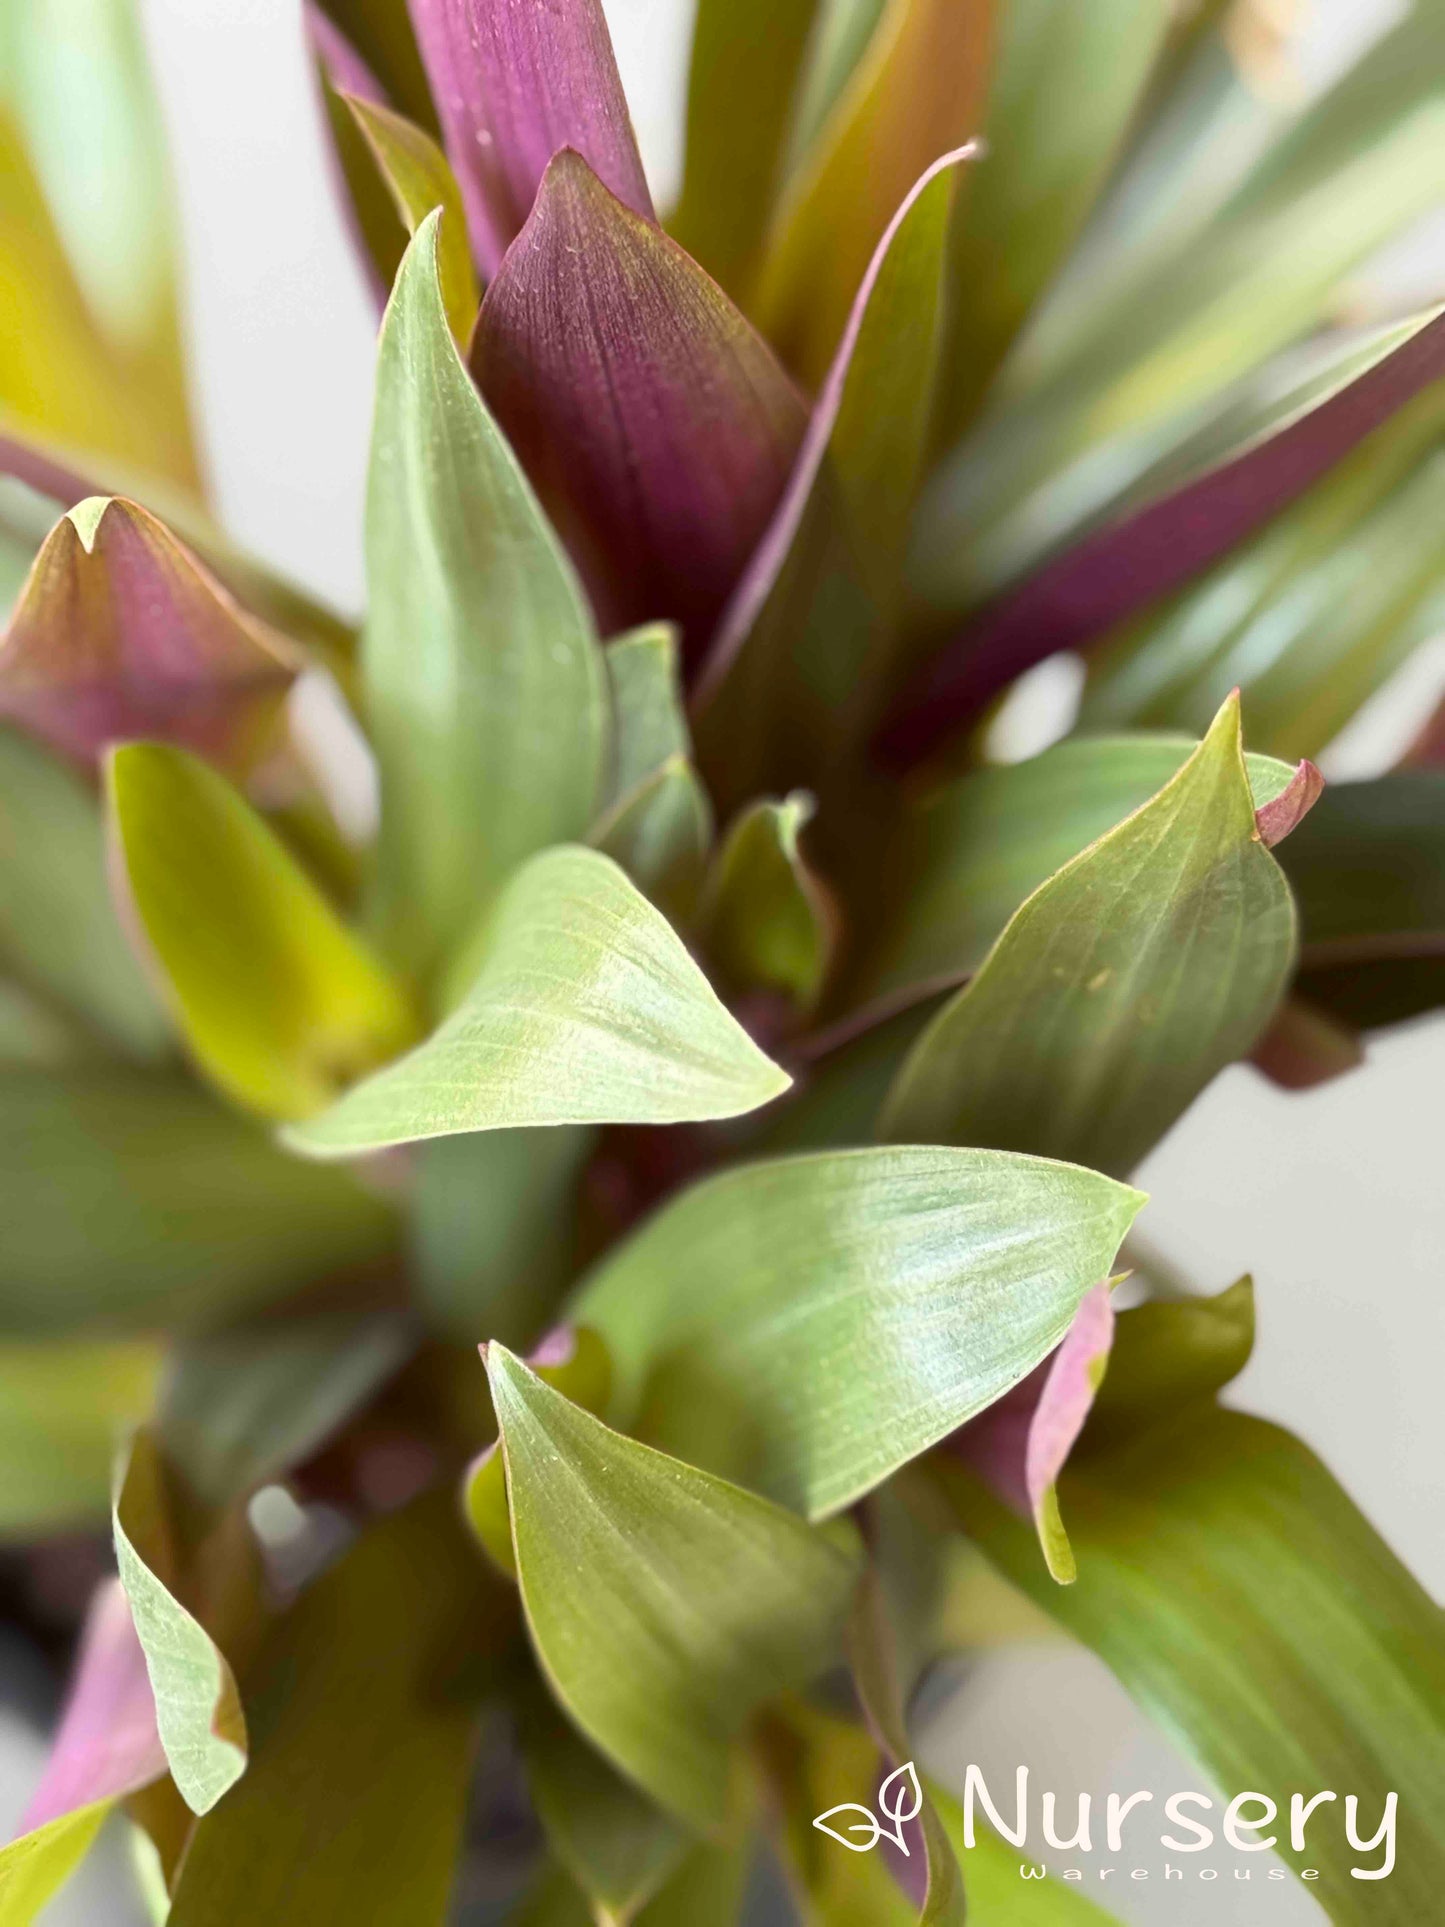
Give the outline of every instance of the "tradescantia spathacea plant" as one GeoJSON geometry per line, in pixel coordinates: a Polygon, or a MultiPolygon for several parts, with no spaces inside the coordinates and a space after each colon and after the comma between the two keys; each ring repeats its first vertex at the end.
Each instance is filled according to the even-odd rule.
{"type": "Polygon", "coordinates": [[[1019,1854],[912,1767],[909,1709],[925,1667],[965,1644],[984,1587],[996,1638],[1051,1618],[1090,1648],[1226,1793],[1353,1795],[1365,1830],[1399,1797],[1389,1878],[1328,1813],[1276,1845],[1334,1921],[1419,1927],[1445,1892],[1445,1649],[1438,1612],[1309,1449],[1220,1399],[1251,1351],[1252,1287],[1191,1291],[1152,1269],[1131,1174],[1226,1064],[1303,1089],[1355,1066],[1368,1036],[1437,1008],[1445,982],[1445,750],[1438,718],[1400,769],[1324,789],[1312,760],[1445,617],[1445,316],[1362,314],[1345,297],[1356,267],[1445,195],[1445,8],[1420,0],[1317,99],[1294,93],[1253,0],[700,0],[679,205],[654,205],[597,0],[321,0],[306,22],[343,201],[383,305],[366,514],[367,608],[359,634],[229,543],[207,507],[185,394],[164,160],[127,0],[11,0],[0,25],[0,1052],[0,1501],[7,1614],[56,1647],[57,1547],[89,1605],[49,1769],[0,1864],[0,1927],[31,1922],[119,1809],[158,1922],[731,1926],[737,1922],[1085,1924],[1108,1916],[1075,1885],[1019,1882],[1019,1854]],[[1021,675],[1065,653],[1088,665],[1077,729],[1031,761],[991,761],[989,722],[1021,675]],[[362,732],[380,782],[373,827],[337,812],[336,763],[362,732]],[[907,1852],[850,1853],[846,1828],[887,1776],[907,1852]],[[321,683],[357,729],[318,737],[296,699],[321,683]]]}

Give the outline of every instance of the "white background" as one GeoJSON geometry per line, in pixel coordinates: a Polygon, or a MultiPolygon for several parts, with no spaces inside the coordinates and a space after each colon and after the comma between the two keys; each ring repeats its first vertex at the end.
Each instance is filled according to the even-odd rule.
{"type": "MultiPolygon", "coordinates": [[[[1365,1070],[1308,1097],[1286,1097],[1243,1068],[1226,1074],[1147,1164],[1140,1181],[1153,1197],[1143,1223],[1153,1244],[1202,1287],[1216,1289],[1252,1269],[1260,1292],[1260,1347],[1234,1394],[1240,1404],[1288,1424],[1319,1450],[1394,1547],[1435,1592],[1445,1591],[1445,1545],[1439,1527],[1445,1416],[1439,1365],[1445,1350],[1445,1186],[1441,1183],[1445,1024],[1435,1021],[1376,1045],[1365,1070]]],[[[336,213],[300,42],[296,0],[144,0],[179,177],[187,256],[187,298],[205,443],[220,505],[236,535],[347,607],[360,600],[359,499],[368,427],[375,316],[336,213]]],[[[969,1677],[930,1741],[938,1765],[978,1759],[1002,1792],[1022,1759],[1068,1808],[1077,1790],[1177,1789],[1201,1783],[1142,1726],[1100,1666],[1059,1647],[984,1662],[969,1677]]],[[[689,0],[608,0],[622,66],[653,181],[664,201],[677,177],[689,0]]],[[[1323,1918],[1294,1881],[1231,1890],[1229,1862],[1218,1885],[1112,1884],[1094,1895],[1128,1920],[1272,1927],[1323,1918]]],[[[1386,701],[1341,748],[1336,773],[1367,774],[1382,766],[1439,671],[1439,658],[1414,674],[1409,705],[1386,701]]],[[[1304,67],[1322,73],[1396,6],[1372,0],[1316,0],[1304,67]]],[[[112,1870],[97,1868],[46,1919],[91,1924],[131,1919],[112,1870]]],[[[0,1824],[18,1814],[39,1756],[17,1729],[0,1765],[0,1824]]],[[[1445,293],[1445,254],[1436,231],[1423,279],[1445,293]]]]}

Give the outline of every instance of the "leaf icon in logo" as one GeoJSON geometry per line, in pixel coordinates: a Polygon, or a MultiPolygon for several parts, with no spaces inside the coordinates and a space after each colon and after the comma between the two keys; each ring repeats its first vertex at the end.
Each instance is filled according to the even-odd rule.
{"type": "Polygon", "coordinates": [[[877,1795],[879,1807],[884,1817],[893,1824],[891,1836],[906,1856],[909,1851],[903,1836],[903,1827],[918,1817],[923,1805],[923,1792],[914,1764],[910,1761],[901,1766],[882,1782],[877,1795]]]}
{"type": "Polygon", "coordinates": [[[854,1803],[843,1803],[815,1818],[811,1824],[849,1850],[860,1853],[869,1851],[878,1844],[882,1831],[878,1819],[867,1807],[854,1803]],[[846,1830],[850,1833],[862,1834],[866,1831],[866,1837],[860,1841],[848,1839],[843,1832],[826,1823],[843,1813],[861,1816],[860,1820],[851,1822],[846,1830]]]}

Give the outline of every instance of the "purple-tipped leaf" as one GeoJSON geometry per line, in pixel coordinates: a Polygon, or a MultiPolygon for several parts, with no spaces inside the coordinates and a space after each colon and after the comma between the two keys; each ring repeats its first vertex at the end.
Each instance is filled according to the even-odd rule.
{"type": "Polygon", "coordinates": [[[1115,1324],[1109,1281],[1096,1285],[1081,1302],[1067,1336],[1057,1350],[1012,1391],[955,1434],[949,1449],[966,1460],[1009,1507],[1035,1522],[1051,1574],[1062,1584],[1076,1577],[1073,1555],[1059,1516],[1054,1487],[1089,1414],[1108,1359],[1115,1324]]]}
{"type": "Polygon", "coordinates": [[[1082,540],[972,620],[934,658],[907,691],[880,743],[888,762],[903,768],[923,760],[949,735],[977,717],[992,699],[1024,672],[1056,653],[1086,647],[1131,614],[1184,585],[1295,499],[1429,384],[1445,375],[1445,316],[1441,314],[1317,406],[1224,463],[1082,540]]]}
{"type": "Polygon", "coordinates": [[[115,497],[81,501],[56,525],[37,557],[0,648],[0,713],[69,756],[88,763],[110,742],[148,737],[182,744],[217,762],[244,765],[268,744],[300,662],[287,641],[245,612],[164,525],[137,504],[115,497]]]}
{"type": "Polygon", "coordinates": [[[106,1580],[92,1603],[80,1649],[75,1678],[44,1775],[20,1823],[20,1834],[30,1833],[67,1814],[101,1801],[118,1799],[160,1778],[168,1769],[156,1726],[155,1704],[143,1652],[119,1580],[106,1580]]]}
{"type": "Polygon", "coordinates": [[[550,160],[563,147],[577,150],[611,191],[637,214],[652,219],[653,208],[600,0],[409,0],[412,16],[441,121],[448,154],[460,180],[474,252],[485,277],[494,274],[507,248],[525,224],[550,160]]]}
{"type": "Polygon", "coordinates": [[[313,55],[336,90],[373,104],[388,105],[385,89],[347,37],[314,0],[309,0],[304,9],[305,32],[313,55]]]}
{"type": "Polygon", "coordinates": [[[1274,848],[1295,830],[1312,809],[1324,790],[1324,777],[1316,765],[1307,758],[1300,762],[1286,789],[1256,812],[1256,827],[1267,847],[1274,848]]]}
{"type": "Polygon", "coordinates": [[[808,424],[805,405],[760,335],[684,250],[614,196],[578,154],[566,151],[549,166],[532,216],[487,292],[472,349],[472,366],[485,396],[588,578],[604,629],[667,617],[681,622],[694,660],[781,498],[808,424]]]}

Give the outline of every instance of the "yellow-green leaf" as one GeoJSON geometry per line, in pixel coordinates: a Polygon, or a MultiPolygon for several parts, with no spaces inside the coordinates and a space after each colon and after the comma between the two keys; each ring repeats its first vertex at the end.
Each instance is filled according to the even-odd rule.
{"type": "Polygon", "coordinates": [[[413,236],[432,210],[442,209],[437,242],[437,265],[444,307],[455,341],[465,350],[476,316],[481,296],[470,253],[460,189],[442,150],[428,133],[390,108],[342,92],[342,97],[366,140],[407,232],[413,236]]]}
{"type": "Polygon", "coordinates": [[[344,923],[271,829],[223,777],[184,751],[156,744],[132,744],[114,751],[107,774],[111,813],[133,903],[192,1053],[221,1090],[267,1117],[304,1118],[328,1104],[351,1079],[404,1049],[415,1035],[415,1020],[403,990],[344,923]]]}

